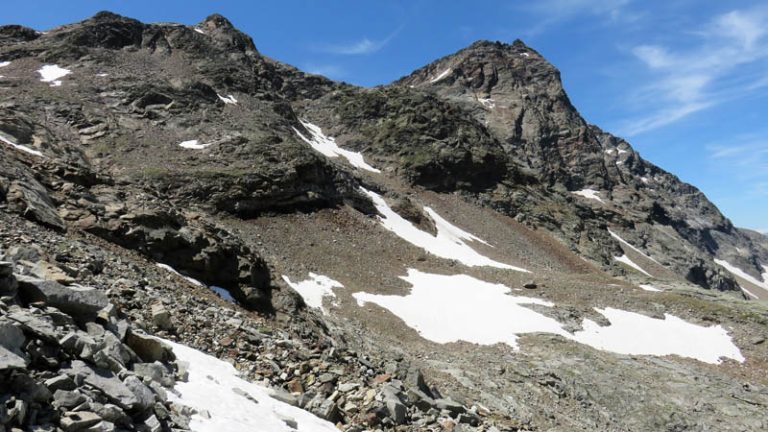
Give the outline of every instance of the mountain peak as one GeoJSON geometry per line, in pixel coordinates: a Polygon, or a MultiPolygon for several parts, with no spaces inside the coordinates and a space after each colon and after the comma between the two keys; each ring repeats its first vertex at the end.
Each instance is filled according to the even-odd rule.
{"type": "Polygon", "coordinates": [[[224,29],[235,29],[234,25],[227,18],[220,14],[214,13],[205,18],[201,23],[200,26],[201,27],[224,29]]]}

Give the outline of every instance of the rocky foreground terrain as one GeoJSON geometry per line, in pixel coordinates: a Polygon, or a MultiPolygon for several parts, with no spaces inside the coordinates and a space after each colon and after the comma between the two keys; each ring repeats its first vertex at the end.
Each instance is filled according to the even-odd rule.
{"type": "Polygon", "coordinates": [[[0,431],[322,430],[481,431],[768,431],[768,237],[735,227],[701,192],[641,158],[628,143],[586,122],[568,100],[554,66],[523,43],[477,42],[383,87],[361,88],[305,73],[260,54],[252,40],[217,14],[194,26],[168,23],[148,24],[104,11],[85,21],[41,32],[15,24],[0,28],[0,431]],[[204,376],[210,401],[196,404],[191,396],[200,363],[183,346],[192,347],[234,366],[241,377],[265,390],[268,400],[223,376],[204,376]],[[273,414],[255,415],[274,404],[273,414]]]}

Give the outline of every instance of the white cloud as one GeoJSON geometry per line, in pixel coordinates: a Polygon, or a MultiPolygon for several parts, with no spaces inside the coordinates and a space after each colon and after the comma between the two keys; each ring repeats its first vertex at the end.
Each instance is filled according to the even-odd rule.
{"type": "Polygon", "coordinates": [[[716,170],[724,172],[740,181],[743,186],[742,191],[745,195],[762,199],[768,195],[768,131],[761,133],[748,134],[734,137],[726,143],[711,144],[707,146],[708,155],[711,166],[716,170]]]}
{"type": "Polygon", "coordinates": [[[384,46],[386,41],[372,41],[366,37],[358,41],[349,44],[335,45],[327,45],[324,49],[324,51],[335,54],[346,55],[354,55],[369,54],[380,50],[384,46]]]}
{"type": "Polygon", "coordinates": [[[618,22],[633,21],[639,18],[637,14],[629,11],[627,7],[633,0],[539,0],[522,6],[512,6],[517,10],[521,10],[535,16],[539,19],[532,28],[526,32],[530,35],[539,34],[551,26],[583,16],[587,15],[601,17],[606,22],[614,23],[618,22]]]}
{"type": "Polygon", "coordinates": [[[641,87],[632,97],[632,101],[638,103],[643,111],[652,113],[627,121],[621,132],[629,136],[638,134],[676,122],[696,112],[748,95],[753,91],[768,85],[768,79],[765,75],[750,80],[747,74],[743,73],[744,68],[760,65],[768,59],[768,43],[765,29],[768,24],[768,9],[741,10],[733,11],[717,16],[701,30],[692,33],[696,38],[696,44],[690,48],[674,50],[658,45],[643,44],[632,49],[632,54],[645,65],[654,76],[653,82],[641,87]]]}
{"type": "Polygon", "coordinates": [[[394,39],[399,34],[403,27],[402,25],[381,40],[373,40],[365,37],[353,42],[337,44],[328,44],[318,45],[314,47],[315,51],[339,55],[365,55],[374,53],[382,49],[394,39]]]}

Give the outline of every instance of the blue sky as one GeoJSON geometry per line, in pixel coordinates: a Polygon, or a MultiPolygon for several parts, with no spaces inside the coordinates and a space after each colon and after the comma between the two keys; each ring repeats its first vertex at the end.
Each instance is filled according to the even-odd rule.
{"type": "Polygon", "coordinates": [[[768,231],[768,4],[764,1],[667,0],[663,1],[617,0],[459,1],[420,0],[358,1],[279,1],[111,0],[27,1],[4,0],[1,22],[22,24],[41,29],[82,19],[105,9],[147,21],[199,22],[210,13],[219,12],[252,36],[261,53],[305,70],[363,86],[388,83],[444,55],[449,54],[480,38],[510,42],[518,37],[549,59],[561,71],[564,84],[573,102],[588,121],[627,139],[644,157],[703,190],[736,225],[768,231]]]}

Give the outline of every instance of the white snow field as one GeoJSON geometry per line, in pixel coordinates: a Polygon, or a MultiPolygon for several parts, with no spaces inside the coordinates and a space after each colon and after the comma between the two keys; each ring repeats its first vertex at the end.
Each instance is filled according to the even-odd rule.
{"type": "MultiPolygon", "coordinates": [[[[724,260],[716,259],[713,261],[720,266],[724,267],[729,272],[735,276],[747,281],[756,286],[764,290],[768,291],[768,267],[762,265],[764,272],[761,276],[763,280],[761,281],[733,265],[724,260]]],[[[744,291],[754,298],[759,297],[742,287],[743,292],[744,291]]]]}
{"type": "Polygon", "coordinates": [[[59,67],[58,65],[44,65],[37,71],[41,76],[41,81],[43,82],[50,83],[50,87],[61,86],[62,82],[60,79],[70,74],[71,70],[59,67]]]}
{"type": "Polygon", "coordinates": [[[311,135],[311,137],[305,137],[298,129],[293,128],[297,135],[314,149],[329,158],[335,158],[340,156],[346,159],[354,167],[376,173],[382,172],[366,163],[361,153],[350,151],[339,147],[336,143],[334,138],[323,135],[321,128],[307,121],[301,120],[299,121],[311,135]]]}
{"type": "Polygon", "coordinates": [[[656,319],[636,313],[611,308],[595,309],[610,321],[611,325],[603,327],[588,319],[583,320],[583,330],[572,334],[565,330],[560,322],[524,306],[528,305],[555,306],[550,302],[535,298],[510,295],[511,289],[504,285],[485,282],[467,275],[436,275],[409,268],[407,276],[400,277],[413,286],[407,296],[381,295],[359,292],[352,294],[359,306],[369,303],[376,304],[390,311],[426,339],[438,343],[462,341],[484,345],[504,343],[516,349],[518,335],[530,333],[551,333],[601,350],[623,354],[664,356],[672,354],[695,359],[708,363],[720,363],[723,356],[743,363],[744,358],[727,333],[721,326],[704,327],[686,322],[674,316],[666,315],[664,319],[656,319]]]}
{"type": "Polygon", "coordinates": [[[615,239],[619,241],[623,245],[627,246],[635,252],[639,254],[653,262],[661,266],[659,262],[631,244],[622,238],[612,230],[608,229],[609,234],[615,239]]]}
{"type": "Polygon", "coordinates": [[[646,291],[653,292],[663,292],[663,290],[651,284],[641,284],[637,286],[646,291]]]}
{"type": "Polygon", "coordinates": [[[456,342],[460,340],[485,345],[504,343],[516,349],[518,334],[544,332],[568,336],[559,322],[523,306],[525,304],[536,304],[546,306],[554,306],[549,302],[534,298],[508,295],[512,291],[506,285],[485,282],[467,275],[442,275],[426,273],[410,268],[407,275],[401,278],[413,286],[408,296],[378,295],[361,292],[352,294],[361,307],[364,303],[374,303],[392,312],[426,339],[438,343],[456,342]]]}
{"type": "Polygon", "coordinates": [[[323,299],[327,297],[336,297],[333,288],[343,288],[344,286],[340,283],[323,275],[320,275],[310,272],[309,279],[295,283],[290,280],[288,276],[284,275],[282,277],[284,281],[301,295],[307,305],[311,307],[320,309],[324,314],[328,314],[328,310],[323,305],[323,299]]]}
{"type": "Polygon", "coordinates": [[[381,196],[374,192],[361,188],[362,192],[370,197],[381,216],[379,219],[382,226],[404,240],[438,257],[456,260],[470,267],[481,266],[487,266],[529,273],[528,270],[496,261],[478,253],[468,245],[465,241],[476,241],[488,245],[485,241],[453,225],[444,219],[428,206],[423,208],[435,223],[437,230],[436,236],[421,230],[392,210],[381,196]]]}
{"type": "Polygon", "coordinates": [[[272,398],[268,388],[244,380],[238,376],[237,371],[231,364],[186,346],[169,341],[162,340],[171,347],[178,360],[187,363],[189,375],[187,382],[177,382],[173,391],[168,392],[169,400],[193,408],[199,412],[191,417],[190,430],[197,432],[219,432],[232,431],[255,432],[339,432],[334,425],[307,412],[272,398]]]}
{"type": "Polygon", "coordinates": [[[623,263],[644,274],[650,277],[654,277],[646,271],[641,267],[633,261],[625,254],[620,257],[614,257],[614,260],[623,263]]]}
{"type": "MultiPolygon", "coordinates": [[[[160,263],[155,263],[158,267],[168,271],[185,279],[194,285],[202,287],[206,287],[206,285],[200,281],[196,279],[186,276],[182,274],[172,267],[166,264],[160,263]]],[[[227,290],[223,288],[215,286],[212,286],[207,288],[209,288],[222,298],[227,301],[234,303],[236,302],[235,300],[227,290]]]]}
{"type": "Polygon", "coordinates": [[[6,67],[10,65],[12,63],[9,61],[0,61],[0,67],[6,67]]]}
{"type": "Polygon", "coordinates": [[[443,79],[449,75],[452,69],[450,67],[442,72],[430,81],[431,85],[433,83],[435,83],[443,79]]]}
{"type": "Polygon", "coordinates": [[[603,327],[591,320],[585,319],[582,324],[584,330],[573,334],[573,340],[603,350],[622,354],[637,355],[653,355],[657,356],[676,355],[692,358],[706,363],[719,364],[722,356],[741,362],[746,361],[739,350],[733,343],[726,330],[719,325],[707,327],[692,324],[672,315],[665,314],[665,319],[657,319],[636,313],[611,308],[595,309],[610,321],[611,325],[603,327]]]}
{"type": "Polygon", "coordinates": [[[201,143],[197,140],[187,140],[189,141],[184,141],[178,144],[180,147],[189,149],[198,150],[204,149],[213,144],[211,143],[203,144],[201,143]]]}
{"type": "Polygon", "coordinates": [[[17,144],[11,140],[0,134],[0,141],[12,147],[17,150],[25,152],[36,156],[43,157],[43,154],[39,151],[33,149],[26,146],[17,144]]]}
{"type": "Polygon", "coordinates": [[[583,197],[589,199],[595,200],[604,203],[604,201],[600,198],[599,194],[600,192],[596,190],[588,188],[577,191],[570,192],[572,193],[583,197]]]}
{"type": "Polygon", "coordinates": [[[217,93],[218,98],[226,104],[238,104],[236,103],[238,102],[232,94],[226,96],[226,97],[221,95],[217,93]]]}

